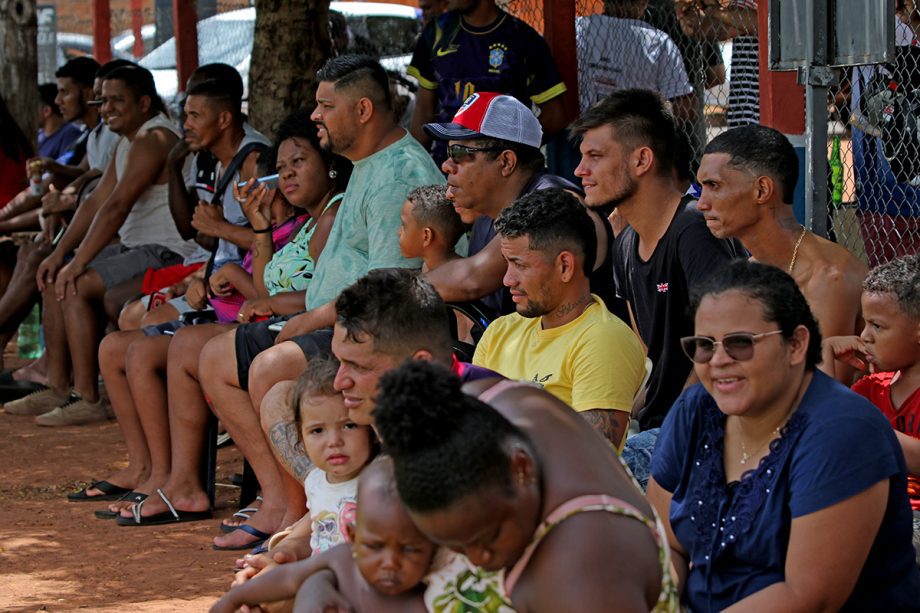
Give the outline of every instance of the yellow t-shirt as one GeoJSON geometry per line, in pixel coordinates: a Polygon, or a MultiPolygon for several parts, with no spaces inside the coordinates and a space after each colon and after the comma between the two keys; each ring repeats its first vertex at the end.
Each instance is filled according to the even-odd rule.
{"type": "Polygon", "coordinates": [[[495,371],[511,379],[528,381],[538,384],[577,411],[596,409],[614,409],[628,412],[645,375],[645,356],[640,341],[629,326],[607,310],[600,298],[592,295],[593,301],[578,318],[562,326],[547,330],[541,329],[541,317],[527,318],[515,313],[498,318],[489,325],[476,348],[473,363],[495,371]]]}

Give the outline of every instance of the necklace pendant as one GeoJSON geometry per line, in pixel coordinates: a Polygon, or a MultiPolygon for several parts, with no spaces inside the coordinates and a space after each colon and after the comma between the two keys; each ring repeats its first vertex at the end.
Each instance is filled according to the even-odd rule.
{"type": "Polygon", "coordinates": [[[740,460],[740,464],[744,465],[746,464],[749,457],[748,454],[744,453],[743,452],[742,457],[740,460]]]}

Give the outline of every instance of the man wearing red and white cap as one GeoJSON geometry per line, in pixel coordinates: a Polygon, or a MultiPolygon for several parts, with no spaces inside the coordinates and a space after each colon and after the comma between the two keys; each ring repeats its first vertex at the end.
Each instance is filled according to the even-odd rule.
{"type": "MultiPolygon", "coordinates": [[[[482,299],[485,304],[501,314],[514,312],[514,304],[501,282],[506,268],[492,222],[503,209],[525,194],[548,188],[562,188],[581,197],[582,191],[572,183],[545,170],[545,160],[539,149],[543,133],[540,123],[530,110],[514,97],[490,92],[478,92],[467,98],[450,123],[428,123],[423,128],[431,138],[447,142],[448,157],[442,166],[448,181],[447,195],[464,222],[473,224],[468,257],[447,263],[427,275],[446,302],[463,302],[482,299]]],[[[612,261],[609,247],[613,238],[609,223],[601,215],[591,212],[598,234],[598,250],[591,277],[591,291],[602,298],[610,310],[619,315],[625,313],[615,295],[612,280],[612,261]]]]}
{"type": "MultiPolygon", "coordinates": [[[[422,126],[428,121],[446,122],[455,114],[465,99],[476,92],[497,92],[513,96],[529,108],[534,104],[540,107],[540,123],[548,139],[563,130],[572,117],[565,103],[565,86],[546,41],[530,25],[500,9],[496,0],[447,0],[447,11],[425,26],[419,38],[407,72],[418,81],[420,86],[411,122],[411,132],[426,148],[430,143],[422,126]]],[[[436,144],[433,156],[438,164],[444,161],[446,153],[442,142],[436,144]]]]}

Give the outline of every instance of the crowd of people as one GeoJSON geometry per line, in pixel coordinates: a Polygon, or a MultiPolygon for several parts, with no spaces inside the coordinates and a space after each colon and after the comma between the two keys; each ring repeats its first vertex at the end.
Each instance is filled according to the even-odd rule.
{"type": "MultiPolygon", "coordinates": [[[[350,54],[333,57],[318,71],[315,104],[290,114],[271,137],[258,132],[241,111],[244,82],[230,65],[203,64],[189,78],[180,118],[170,117],[147,70],[129,62],[73,59],[58,70],[55,94],[43,93],[39,157],[22,131],[1,143],[9,203],[0,210],[0,232],[36,231],[3,255],[0,339],[7,343],[33,304],[41,304],[44,357],[4,376],[7,415],[31,416],[40,427],[78,426],[116,418],[127,448],[127,466],[67,496],[74,503],[94,503],[95,517],[129,529],[212,519],[214,508],[201,472],[217,419],[258,478],[259,496],[215,525],[214,549],[242,551],[230,588],[211,610],[230,611],[282,600],[289,606],[363,611],[774,610],[920,610],[920,254],[902,256],[870,269],[846,249],[805,229],[792,212],[799,160],[787,137],[756,122],[726,130],[705,145],[696,174],[688,172],[696,77],[674,93],[601,85],[578,113],[564,107],[564,86],[540,35],[487,0],[433,2],[410,69],[421,87],[409,128],[400,127],[387,72],[374,57],[350,54]],[[542,147],[562,131],[579,143],[575,182],[548,171],[542,147]]],[[[637,40],[654,40],[672,60],[681,54],[665,33],[636,22],[646,3],[609,0],[609,14],[637,40]]],[[[9,113],[0,105],[0,129],[9,130],[9,113]]],[[[725,10],[751,10],[734,1],[725,10]]]]}

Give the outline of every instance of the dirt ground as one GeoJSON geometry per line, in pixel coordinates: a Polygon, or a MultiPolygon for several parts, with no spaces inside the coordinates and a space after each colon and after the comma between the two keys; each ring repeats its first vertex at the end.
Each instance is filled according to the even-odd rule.
{"type": "MultiPolygon", "coordinates": [[[[116,422],[80,427],[38,428],[30,418],[0,414],[0,611],[142,611],[147,612],[204,611],[224,592],[232,579],[231,567],[238,553],[212,551],[211,538],[218,534],[219,519],[230,515],[238,506],[239,489],[226,484],[231,474],[241,471],[242,459],[234,446],[220,450],[218,457],[217,509],[213,520],[154,527],[119,527],[111,520],[98,520],[92,513],[105,503],[70,503],[64,497],[95,479],[101,479],[126,463],[124,448],[116,422]]],[[[7,360],[7,367],[17,365],[7,360]]]]}

